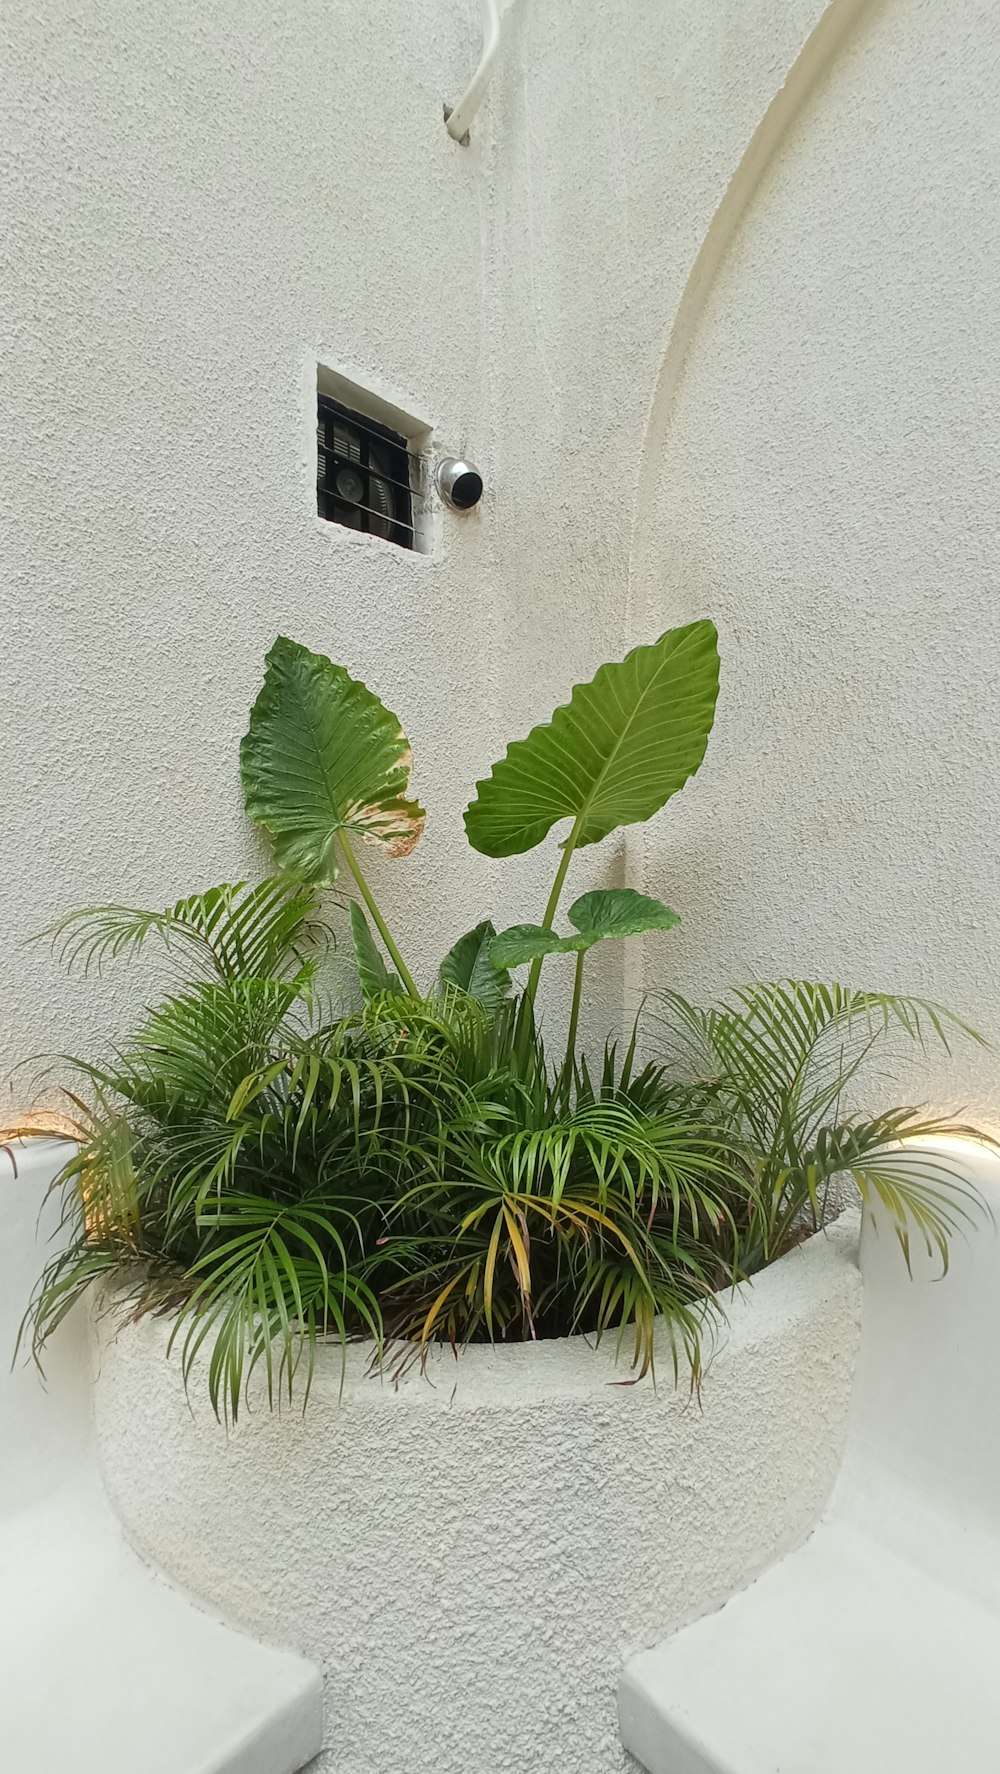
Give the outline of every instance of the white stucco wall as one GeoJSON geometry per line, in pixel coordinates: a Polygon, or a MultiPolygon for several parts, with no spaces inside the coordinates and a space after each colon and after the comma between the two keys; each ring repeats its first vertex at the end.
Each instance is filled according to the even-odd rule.
{"type": "Polygon", "coordinates": [[[629,1368],[581,1338],[533,1346],[434,1353],[426,1379],[413,1370],[397,1387],[363,1375],[363,1354],[352,1351],[342,1399],[339,1355],[325,1349],[308,1409],[269,1416],[263,1396],[227,1438],[208,1408],[203,1372],[193,1378],[189,1409],[176,1362],[163,1359],[169,1326],[151,1318],[113,1335],[105,1318],[96,1400],[99,1453],[109,1492],[135,1545],[168,1575],[255,1633],[306,1652],[325,1672],[327,1736],[316,1774],[563,1774],[624,1774],[614,1691],[625,1654],[715,1604],[808,1532],[825,1503],[842,1454],[860,1325],[855,1223],[843,1223],[801,1248],[725,1303],[729,1322],[697,1403],[673,1386],[665,1363],[659,1384],[628,1384],[629,1368]]]}
{"type": "Polygon", "coordinates": [[[319,523],[315,508],[315,361],[332,361],[434,425],[437,442],[491,466],[482,345],[481,150],[460,151],[443,130],[442,103],[466,82],[477,45],[467,5],[431,0],[307,0],[283,10],[260,0],[224,0],[208,9],[185,0],[138,8],[117,0],[12,0],[0,26],[2,267],[0,483],[5,520],[0,579],[0,760],[8,865],[0,874],[0,920],[5,952],[0,1061],[93,1045],[138,983],[67,984],[42,951],[20,941],[67,909],[108,899],[152,905],[265,864],[240,808],[237,749],[268,646],[279,628],[337,657],[379,690],[408,726],[432,823],[424,846],[384,895],[405,917],[415,953],[435,961],[488,891],[490,869],[458,839],[475,767],[492,759],[499,688],[490,674],[484,541],[490,512],[443,526],[439,551],[423,557],[319,523]],[[453,885],[455,911],[441,911],[442,875],[453,885]]]}
{"type": "MultiPolygon", "coordinates": [[[[997,26],[989,0],[606,0],[585,9],[550,0],[514,0],[491,91],[468,151],[443,132],[440,101],[462,85],[477,52],[477,10],[449,2],[303,5],[279,18],[260,0],[200,11],[179,0],[139,13],[116,0],[18,0],[5,14],[3,200],[14,249],[3,262],[3,553],[0,757],[12,869],[0,876],[0,924],[7,944],[0,1060],[89,1045],[118,1025],[139,984],[68,983],[24,937],[71,906],[110,897],[152,902],[262,864],[240,807],[235,752],[268,640],[282,626],[366,675],[406,720],[432,822],[413,859],[375,872],[426,973],[453,935],[488,908],[502,921],[538,910],[552,848],[499,869],[467,850],[459,817],[475,777],[513,735],[628,642],[705,611],[721,622],[725,672],[717,729],[703,773],[648,834],[578,858],[569,891],[628,872],[679,909],[684,927],[621,973],[620,953],[591,964],[590,1030],[657,976],[705,993],[746,974],[809,973],[931,993],[993,1032],[1000,1028],[994,866],[992,390],[997,26]],[[413,558],[317,523],[311,481],[312,365],[329,357],[430,419],[441,444],[467,448],[488,475],[481,512],[443,523],[438,553],[413,558]]],[[[967,1055],[954,1070],[920,1056],[909,1092],[984,1107],[995,1093],[990,1060],[967,1055]]]]}
{"type": "MultiPolygon", "coordinates": [[[[442,130],[441,99],[460,90],[478,51],[478,9],[454,0],[296,7],[279,18],[260,0],[199,11],[180,0],[138,14],[118,0],[18,0],[6,10],[0,190],[14,248],[4,262],[2,365],[8,417],[0,445],[7,531],[0,591],[4,630],[0,774],[8,787],[8,850],[28,864],[0,880],[0,924],[8,941],[0,1064],[36,1052],[93,1047],[141,993],[139,982],[69,983],[25,936],[71,907],[112,897],[150,904],[263,863],[240,809],[235,754],[266,646],[279,626],[343,659],[383,693],[408,725],[431,822],[419,852],[378,880],[427,973],[453,935],[490,908],[501,921],[538,910],[553,861],[551,846],[502,870],[467,851],[459,818],[474,780],[510,738],[649,626],[631,596],[629,568],[647,412],[690,273],[774,104],[814,33],[844,31],[859,0],[743,0],[708,9],[692,0],[608,0],[584,10],[549,0],[514,0],[490,95],[467,151],[442,130]],[[444,522],[437,553],[415,559],[317,523],[311,479],[313,364],[326,357],[432,422],[439,445],[467,449],[487,472],[487,497],[475,517],[444,522]]],[[[675,837],[658,881],[689,923],[688,950],[663,946],[672,966],[713,944],[720,978],[755,957],[704,916],[702,862],[675,837]]],[[[590,1027],[600,1037],[622,996],[620,954],[591,964],[590,1027]]],[[[612,844],[577,860],[571,891],[620,874],[623,854],[612,844]]],[[[685,597],[664,591],[656,622],[686,615],[685,597]]],[[[728,807],[734,790],[716,769],[715,799],[728,807]]]]}
{"type": "MultiPolygon", "coordinates": [[[[669,365],[654,403],[636,530],[634,619],[637,631],[711,609],[722,627],[725,689],[708,767],[673,819],[648,832],[645,876],[653,891],[668,885],[687,916],[671,957],[687,984],[708,993],[734,976],[784,971],[920,992],[947,1003],[995,1038],[1000,1030],[996,659],[1000,656],[1000,606],[996,597],[998,413],[994,296],[1000,272],[996,201],[1000,178],[1000,16],[990,0],[868,0],[745,207],[742,222],[688,333],[686,362],[669,365]]],[[[994,1058],[968,1048],[954,1066],[937,1054],[914,1055],[904,1098],[956,1103],[989,1120],[999,1101],[994,1058]]]]}
{"type": "MultiPolygon", "coordinates": [[[[628,966],[626,1001],[659,977],[706,996],[739,978],[795,973],[929,994],[996,1036],[1000,1030],[996,874],[994,507],[996,349],[990,297],[1000,270],[992,216],[1000,166],[1000,126],[994,95],[1000,28],[990,0],[852,0],[772,5],[603,4],[586,10],[523,0],[494,98],[492,291],[511,375],[497,429],[502,497],[530,518],[531,572],[511,547],[507,618],[515,649],[541,635],[544,659],[566,660],[565,682],[590,670],[617,630],[632,641],[697,615],[714,614],[722,629],[723,687],[715,736],[699,780],[626,850],[629,876],[679,909],[683,928],[628,966]],[[564,469],[558,491],[536,468],[540,453],[564,469]]],[[[991,1119],[998,1095],[992,1058],[969,1047],[955,1059],[909,1051],[903,1094],[991,1119]]],[[[616,955],[593,977],[592,1001],[617,996],[616,955]]],[[[525,678],[510,694],[527,715],[535,686],[525,678]]],[[[579,867],[614,868],[608,849],[579,867]]]]}
{"type": "MultiPolygon", "coordinates": [[[[643,444],[659,368],[693,266],[767,113],[817,28],[831,15],[833,44],[857,0],[725,0],[603,0],[586,8],[552,0],[512,0],[507,38],[489,100],[487,334],[491,350],[498,545],[495,580],[503,595],[505,641],[498,662],[535,657],[538,671],[512,673],[507,694],[509,732],[528,726],[543,696],[560,701],[604,659],[688,616],[683,598],[666,596],[650,621],[633,609],[630,563],[643,444]]],[[[606,1028],[608,1003],[621,1004],[623,955],[615,944],[588,961],[591,1030],[606,1028]]],[[[614,883],[625,865],[624,845],[611,841],[576,858],[567,891],[614,883]]],[[[552,852],[518,860],[508,872],[508,910],[521,917],[526,902],[541,905],[552,852]]],[[[687,879],[673,861],[653,883],[688,922],[687,879]]],[[[676,971],[681,953],[672,936],[657,943],[652,963],[676,971]]],[[[665,841],[675,854],[674,821],[679,802],[664,817],[665,841]]],[[[712,932],[696,918],[691,944],[712,942],[712,932]]],[[[633,972],[624,993],[634,1007],[642,982],[633,972]]],[[[697,613],[713,613],[704,598],[697,613]]]]}

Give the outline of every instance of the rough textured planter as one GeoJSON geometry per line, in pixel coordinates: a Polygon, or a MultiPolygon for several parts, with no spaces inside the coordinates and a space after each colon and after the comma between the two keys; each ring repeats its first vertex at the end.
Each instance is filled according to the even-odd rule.
{"type": "Polygon", "coordinates": [[[399,1387],[364,1376],[360,1352],[352,1355],[341,1399],[339,1354],[325,1352],[306,1416],[296,1408],[272,1418],[260,1404],[227,1438],[195,1384],[188,1408],[176,1363],[163,1360],[168,1327],[153,1318],[102,1336],[97,1402],[99,1448],[109,1490],[136,1547],[191,1591],[266,1638],[300,1648],[323,1667],[326,1684],[326,1748],[316,1774],[619,1774],[628,1764],[618,1738],[615,1687],[624,1656],[685,1618],[706,1610],[807,1533],[825,1503],[842,1451],[858,1336],[860,1293],[853,1222],[809,1242],[727,1301],[728,1324],[698,1403],[673,1388],[665,1361],[658,1383],[624,1384],[630,1371],[579,1338],[533,1346],[435,1353],[425,1377],[413,1371],[399,1387]]]}

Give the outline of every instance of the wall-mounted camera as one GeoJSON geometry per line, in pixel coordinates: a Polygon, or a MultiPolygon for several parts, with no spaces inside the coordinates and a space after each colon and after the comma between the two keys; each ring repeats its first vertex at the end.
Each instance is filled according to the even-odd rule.
{"type": "Polygon", "coordinates": [[[441,498],[456,511],[468,511],[477,505],[482,496],[484,488],[483,478],[477,468],[467,461],[451,458],[443,458],[438,464],[436,471],[436,484],[441,498]]]}

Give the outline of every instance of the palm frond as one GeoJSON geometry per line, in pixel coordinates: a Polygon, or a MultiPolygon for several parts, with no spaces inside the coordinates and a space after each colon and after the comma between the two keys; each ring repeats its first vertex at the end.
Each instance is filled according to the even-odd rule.
{"type": "Polygon", "coordinates": [[[377,1357],[399,1337],[415,1360],[434,1342],[583,1334],[612,1338],[639,1378],[653,1370],[657,1348],[698,1383],[718,1290],[776,1257],[831,1214],[844,1176],[893,1224],[907,1261],[915,1238],[946,1263],[949,1242],[979,1209],[955,1168],[927,1166],[913,1145],[959,1129],[914,1107],[862,1114],[853,1100],[873,1050],[890,1036],[948,1043],[965,1027],[933,1004],[793,981],[745,988],[706,1010],[666,992],[657,1006],[664,1058],[637,1062],[635,1032],[622,1053],[610,1042],[593,1070],[581,1054],[552,1073],[538,1028],[510,1000],[489,1008],[451,986],[425,1001],[386,985],[345,1016],[322,1010],[305,941],[312,899],[267,882],[261,890],[227,889],[221,899],[181,902],[162,927],[106,923],[91,958],[134,948],[154,930],[189,962],[189,978],[147,1013],[134,1037],[101,1065],[79,1064],[80,1093],[70,1095],[81,1145],[61,1175],[65,1251],[48,1264],[28,1315],[35,1351],[96,1279],[127,1289],[134,1312],[169,1309],[185,1385],[204,1372],[215,1413],[233,1421],[254,1375],[262,1372],[271,1404],[308,1394],[321,1341],[372,1340],[377,1357]]]}
{"type": "Polygon", "coordinates": [[[808,1227],[818,1227],[829,1214],[837,1179],[850,1175],[865,1199],[877,1200],[892,1214],[905,1255],[913,1231],[946,1263],[948,1240],[977,1209],[976,1192],[938,1170],[936,1183],[916,1175],[919,1166],[899,1142],[976,1133],[964,1123],[910,1107],[865,1117],[854,1108],[852,1098],[866,1064],[878,1046],[898,1034],[923,1046],[934,1040],[949,1052],[955,1036],[984,1041],[972,1027],[931,1001],[805,981],[787,980],[741,987],[711,1009],[700,1009],[672,991],[657,994],[659,1038],[670,1061],[683,1067],[690,1082],[710,1091],[751,1156],[753,1200],[744,1236],[744,1261],[751,1268],[778,1256],[808,1227]]]}
{"type": "Polygon", "coordinates": [[[182,1371],[187,1385],[205,1344],[209,1344],[207,1381],[212,1407],[221,1419],[236,1421],[247,1386],[259,1365],[265,1369],[269,1403],[273,1406],[280,1390],[291,1402],[301,1369],[306,1403],[313,1378],[317,1339],[334,1334],[344,1346],[353,1322],[379,1343],[382,1327],[377,1300],[358,1270],[361,1230],[354,1214],[325,1200],[322,1208],[303,1200],[284,1207],[265,1197],[233,1193],[199,1215],[200,1226],[211,1236],[210,1248],[189,1267],[194,1285],[176,1317],[170,1342],[180,1341],[182,1371]]]}
{"type": "Polygon", "coordinates": [[[317,898],[309,889],[293,886],[283,877],[270,877],[253,886],[245,882],[225,883],[180,900],[162,911],[107,904],[75,912],[40,934],[50,940],[57,959],[69,968],[100,971],[107,962],[136,954],[150,938],[156,938],[175,963],[229,983],[249,977],[283,977],[300,966],[309,954],[332,941],[328,927],[316,916],[317,898]]]}

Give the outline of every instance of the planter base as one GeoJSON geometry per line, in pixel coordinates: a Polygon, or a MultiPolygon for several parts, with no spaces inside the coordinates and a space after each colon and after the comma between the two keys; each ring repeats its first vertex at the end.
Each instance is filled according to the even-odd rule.
{"type": "Polygon", "coordinates": [[[807,1534],[825,1504],[842,1453],[857,1344],[860,1294],[854,1224],[839,1223],[725,1300],[727,1320],[699,1402],[674,1386],[666,1347],[656,1388],[580,1338],[534,1345],[434,1352],[425,1375],[414,1368],[399,1385],[365,1376],[362,1352],[351,1351],[342,1397],[339,1350],[323,1351],[307,1413],[294,1406],[272,1417],[263,1398],[228,1436],[213,1419],[197,1374],[186,1401],[177,1362],[163,1359],[169,1326],[152,1318],[114,1332],[104,1320],[97,1411],[105,1479],[135,1546],[175,1579],[260,1635],[301,1649],[325,1668],[329,1743],[316,1774],[565,1774],[619,1774],[629,1765],[617,1733],[616,1682],[627,1654],[716,1603],[807,1534]]]}

